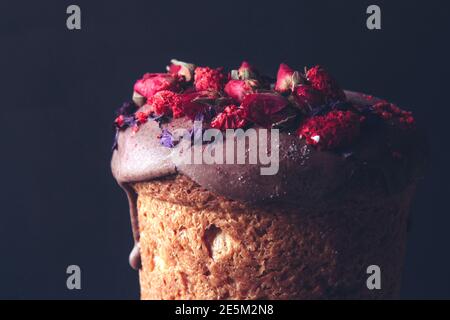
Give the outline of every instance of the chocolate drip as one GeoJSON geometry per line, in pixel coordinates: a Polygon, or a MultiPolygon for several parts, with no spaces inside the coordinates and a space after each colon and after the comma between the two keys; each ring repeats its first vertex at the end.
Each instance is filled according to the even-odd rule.
{"type": "Polygon", "coordinates": [[[139,239],[140,235],[139,230],[137,210],[137,195],[135,191],[134,191],[132,187],[125,183],[120,183],[120,185],[126,193],[128,199],[130,214],[130,218],[134,242],[134,246],[129,256],[129,263],[132,268],[136,270],[140,269],[141,265],[141,260],[139,250],[139,239]]]}

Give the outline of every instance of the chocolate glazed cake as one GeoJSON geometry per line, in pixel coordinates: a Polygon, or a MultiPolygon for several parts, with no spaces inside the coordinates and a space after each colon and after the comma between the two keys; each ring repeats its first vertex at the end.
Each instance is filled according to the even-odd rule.
{"type": "MultiPolygon", "coordinates": [[[[411,114],[385,101],[366,95],[342,90],[323,68],[318,66],[299,74],[282,63],[275,84],[244,61],[240,68],[227,74],[221,69],[204,68],[173,60],[166,73],[147,74],[135,84],[132,103],[124,104],[115,122],[117,131],[112,160],[112,173],[128,196],[135,246],[130,256],[130,264],[140,272],[141,299],[378,299],[395,298],[399,290],[407,230],[408,212],[416,185],[425,168],[427,145],[411,114]],[[261,163],[249,164],[249,151],[244,164],[191,164],[179,160],[192,155],[181,148],[180,140],[172,133],[183,128],[192,133],[193,120],[201,121],[203,128],[228,129],[279,129],[279,142],[271,144],[272,136],[257,143],[271,152],[274,145],[278,148],[277,174],[261,175],[261,163]],[[381,290],[369,290],[366,283],[368,276],[366,270],[372,264],[381,268],[381,290]]],[[[203,152],[207,147],[228,149],[225,143],[203,144],[203,152]]],[[[247,151],[255,146],[246,145],[247,151]]]]}

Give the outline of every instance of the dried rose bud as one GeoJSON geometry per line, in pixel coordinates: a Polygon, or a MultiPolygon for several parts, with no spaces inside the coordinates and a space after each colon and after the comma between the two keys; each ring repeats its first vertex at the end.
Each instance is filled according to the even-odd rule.
{"type": "Polygon", "coordinates": [[[232,129],[242,128],[246,126],[247,122],[244,117],[244,113],[243,109],[238,107],[235,105],[229,105],[224,108],[223,112],[219,113],[211,122],[211,127],[221,130],[232,129]]]}
{"type": "Polygon", "coordinates": [[[254,93],[254,91],[259,85],[258,81],[256,80],[230,80],[225,86],[224,90],[226,94],[235,100],[240,103],[244,98],[247,94],[254,93]]]}
{"type": "Polygon", "coordinates": [[[194,81],[195,89],[198,91],[210,90],[215,91],[221,91],[223,88],[225,79],[225,75],[223,73],[223,68],[218,68],[214,69],[207,67],[197,67],[194,72],[194,81]]]}
{"type": "Polygon", "coordinates": [[[244,110],[244,117],[250,121],[264,127],[269,128],[272,124],[274,120],[273,115],[285,108],[288,103],[287,99],[280,95],[275,93],[254,93],[246,95],[241,105],[244,110]]]}
{"type": "Polygon", "coordinates": [[[241,65],[237,71],[239,78],[239,79],[244,80],[254,79],[258,79],[258,73],[255,68],[246,61],[242,61],[241,65]]]}
{"type": "Polygon", "coordinates": [[[323,93],[329,100],[334,101],[346,101],[346,97],[344,91],[340,87],[336,81],[323,67],[319,66],[315,66],[307,71],[306,74],[307,79],[310,83],[313,88],[323,93]]]}
{"type": "Polygon", "coordinates": [[[166,68],[168,72],[169,73],[176,76],[181,77],[183,77],[186,82],[190,82],[193,78],[194,74],[194,71],[196,67],[193,63],[188,63],[174,59],[172,59],[170,65],[166,68]]]}
{"type": "Polygon", "coordinates": [[[143,76],[143,78],[137,81],[134,86],[134,91],[144,97],[148,99],[158,92],[163,90],[178,91],[178,85],[177,78],[170,74],[160,73],[148,73],[143,76]]]}
{"type": "Polygon", "coordinates": [[[288,90],[292,90],[298,85],[302,83],[302,79],[299,73],[290,68],[288,65],[282,63],[279,67],[277,74],[277,78],[275,86],[275,90],[282,93],[288,91],[288,90]]]}

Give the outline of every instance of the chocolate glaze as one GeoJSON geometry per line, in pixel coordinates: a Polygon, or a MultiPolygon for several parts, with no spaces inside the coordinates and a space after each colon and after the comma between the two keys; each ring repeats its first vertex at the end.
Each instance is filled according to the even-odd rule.
{"type": "MultiPolygon", "coordinates": [[[[379,184],[385,185],[386,192],[391,193],[402,189],[413,180],[421,176],[426,158],[426,142],[422,133],[418,130],[410,130],[406,132],[388,125],[379,125],[362,131],[360,138],[348,150],[320,151],[308,145],[294,134],[280,131],[279,142],[279,172],[275,175],[260,175],[261,164],[248,164],[248,154],[246,164],[184,164],[179,162],[191,154],[181,149],[181,144],[172,149],[160,145],[158,135],[162,132],[156,121],[149,121],[142,125],[137,133],[133,133],[131,129],[122,130],[118,137],[118,147],[113,153],[111,166],[114,177],[127,194],[130,207],[130,213],[135,246],[130,255],[130,265],[137,270],[140,266],[139,247],[139,233],[136,204],[136,195],[130,185],[136,182],[147,181],[178,173],[184,174],[205,188],[217,194],[236,200],[252,203],[259,203],[269,201],[278,201],[295,206],[306,206],[324,199],[338,199],[341,191],[352,187],[356,193],[379,184]],[[400,152],[403,157],[399,160],[393,159],[392,151],[400,152]]],[[[362,107],[376,103],[379,99],[362,94],[346,91],[347,98],[357,106],[362,107]]],[[[192,122],[188,118],[174,119],[167,125],[170,132],[180,128],[188,129],[192,128],[192,122]]],[[[203,146],[227,150],[225,145],[219,143],[203,146]]],[[[259,148],[265,148],[269,141],[258,141],[259,148]]],[[[143,106],[142,111],[149,107],[143,106]]]]}

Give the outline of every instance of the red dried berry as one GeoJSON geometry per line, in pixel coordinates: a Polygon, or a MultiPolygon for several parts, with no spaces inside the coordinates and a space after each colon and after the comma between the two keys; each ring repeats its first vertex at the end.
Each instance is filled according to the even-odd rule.
{"type": "Polygon", "coordinates": [[[313,88],[323,93],[329,100],[334,101],[345,101],[346,97],[344,91],[340,87],[336,81],[323,67],[319,66],[315,66],[307,71],[306,74],[307,79],[310,83],[313,88]]]}
{"type": "Polygon", "coordinates": [[[317,107],[325,103],[325,98],[321,92],[307,85],[300,85],[295,88],[292,96],[295,104],[302,110],[308,111],[315,107],[317,107]]]}
{"type": "Polygon", "coordinates": [[[156,93],[163,90],[178,91],[178,79],[171,74],[159,73],[148,73],[143,76],[143,78],[137,81],[134,86],[134,91],[148,99],[152,97],[156,93]]]}
{"type": "Polygon", "coordinates": [[[247,94],[254,93],[254,88],[255,90],[258,86],[258,81],[254,80],[230,80],[225,86],[224,90],[226,94],[235,100],[240,103],[244,98],[247,94]]]}
{"type": "Polygon", "coordinates": [[[273,115],[285,108],[287,106],[288,102],[284,97],[278,94],[274,93],[255,93],[246,95],[241,105],[244,111],[244,117],[250,121],[263,127],[267,128],[271,126],[273,122],[273,115]]]}
{"type": "Polygon", "coordinates": [[[242,128],[246,126],[247,122],[244,117],[244,113],[243,109],[238,107],[235,105],[229,105],[224,108],[223,112],[219,113],[211,122],[211,127],[221,130],[232,129],[242,128]]]}
{"type": "Polygon", "coordinates": [[[225,75],[223,73],[223,68],[218,68],[214,69],[207,67],[196,67],[194,74],[194,83],[196,91],[202,91],[206,90],[221,91],[223,88],[225,79],[225,75]]]}
{"type": "Polygon", "coordinates": [[[178,94],[168,90],[164,90],[156,93],[155,95],[148,99],[147,104],[151,106],[151,110],[158,115],[171,115],[175,118],[183,116],[181,109],[181,99],[178,94]]]}
{"type": "Polygon", "coordinates": [[[290,68],[288,65],[282,63],[279,67],[277,74],[277,78],[275,86],[275,90],[282,93],[287,91],[292,90],[299,84],[303,81],[302,80],[299,73],[290,68]]]}
{"type": "Polygon", "coordinates": [[[360,129],[360,117],[356,114],[350,111],[332,111],[327,114],[322,116],[315,116],[307,119],[302,123],[297,132],[300,137],[306,139],[306,143],[312,145],[316,146],[320,149],[330,149],[347,146],[359,135],[360,129]]]}

